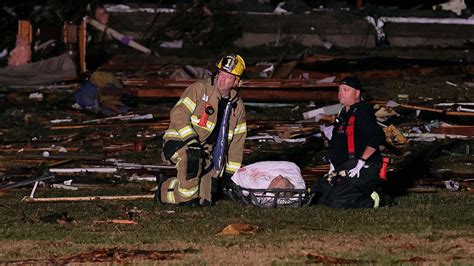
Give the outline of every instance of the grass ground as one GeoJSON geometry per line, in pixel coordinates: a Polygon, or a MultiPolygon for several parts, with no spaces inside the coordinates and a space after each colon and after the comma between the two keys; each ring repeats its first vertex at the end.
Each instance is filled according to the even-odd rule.
{"type": "MultiPolygon", "coordinates": [[[[209,208],[190,208],[156,205],[150,200],[119,202],[106,201],[63,203],[22,203],[20,198],[31,193],[26,188],[0,192],[0,265],[10,262],[62,264],[73,261],[112,261],[125,262],[145,260],[149,263],[198,264],[264,264],[351,263],[401,264],[406,263],[448,264],[471,264],[474,260],[474,230],[473,193],[441,191],[433,194],[404,194],[396,199],[398,205],[390,208],[359,210],[333,210],[318,205],[300,209],[263,209],[222,201],[209,208]],[[230,237],[216,236],[224,227],[236,223],[246,223],[258,227],[256,234],[230,237]],[[138,223],[134,225],[104,223],[112,219],[130,219],[138,223]],[[60,219],[45,219],[59,213],[60,219]]],[[[409,100],[429,101],[433,100],[473,101],[472,76],[462,74],[455,77],[436,77],[371,80],[364,83],[375,99],[398,99],[398,94],[409,94],[409,100]]],[[[40,134],[35,124],[45,125],[50,120],[39,116],[56,108],[39,109],[35,107],[32,112],[24,107],[4,110],[0,116],[3,125],[9,129],[2,131],[3,142],[28,141],[40,134]],[[26,127],[26,117],[30,117],[30,127],[26,127]]],[[[266,153],[268,143],[256,143],[254,151],[260,151],[259,157],[246,155],[246,163],[266,159],[281,159],[297,161],[302,164],[302,158],[321,158],[324,151],[320,143],[306,143],[304,152],[297,144],[282,144],[266,153]]],[[[152,185],[135,183],[89,190],[83,189],[76,192],[42,189],[37,192],[37,197],[145,194],[141,188],[152,185]]],[[[276,120],[300,120],[303,108],[288,107],[278,111],[262,108],[247,108],[248,119],[260,119],[266,116],[276,120]]],[[[145,151],[138,156],[132,151],[126,161],[155,164],[158,152],[156,144],[147,144],[145,151]]],[[[467,146],[463,143],[457,151],[443,147],[437,149],[412,146],[415,153],[423,154],[425,160],[432,159],[428,150],[447,150],[463,155],[467,146]]],[[[410,172],[410,181],[414,170],[424,170],[425,163],[415,159],[410,172]]],[[[84,134],[90,141],[98,139],[101,134],[84,134]]],[[[88,147],[82,146],[89,156],[96,153],[88,147]]],[[[415,121],[421,123],[429,121],[421,115],[415,121]]],[[[126,129],[122,129],[119,135],[127,140],[126,129]]],[[[430,167],[442,167],[441,162],[435,161],[430,167]]],[[[170,110],[154,112],[166,116],[170,110]]],[[[149,113],[148,106],[141,106],[145,111],[136,113],[149,113]]],[[[50,117],[63,118],[65,114],[59,113],[50,117]]],[[[4,107],[9,103],[9,98],[4,101],[4,107]]]]}
{"type": "MultiPolygon", "coordinates": [[[[73,256],[106,248],[117,248],[109,260],[124,261],[124,251],[136,253],[126,259],[138,261],[143,259],[164,260],[169,263],[240,264],[277,264],[314,262],[333,263],[341,262],[364,263],[398,263],[413,262],[470,264],[474,261],[474,214],[472,210],[473,192],[455,192],[443,191],[433,194],[408,194],[397,198],[397,207],[357,210],[337,210],[314,206],[298,209],[261,209],[256,207],[239,205],[228,201],[220,201],[214,206],[206,208],[191,208],[155,205],[151,200],[123,202],[116,201],[53,203],[24,203],[19,200],[30,192],[24,189],[2,194],[0,201],[0,263],[19,261],[28,261],[36,263],[53,262],[66,262],[73,256]],[[235,223],[247,223],[258,227],[256,234],[229,237],[215,236],[226,226],[235,223]],[[46,221],[45,216],[65,212],[72,221],[46,221]],[[132,219],[139,224],[132,225],[98,223],[113,219],[132,219]],[[168,255],[151,257],[137,256],[145,251],[168,255]]],[[[143,194],[140,183],[120,185],[109,189],[75,191],[66,195],[143,194]]],[[[65,196],[64,191],[41,189],[36,196],[65,196]]]]}

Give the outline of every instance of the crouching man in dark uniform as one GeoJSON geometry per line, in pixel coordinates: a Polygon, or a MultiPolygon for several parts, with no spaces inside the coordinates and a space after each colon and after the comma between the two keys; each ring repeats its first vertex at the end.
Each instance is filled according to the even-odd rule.
{"type": "Polygon", "coordinates": [[[380,184],[379,175],[382,164],[382,158],[379,148],[385,141],[385,134],[378,124],[372,108],[361,100],[362,85],[359,79],[355,77],[348,77],[343,79],[339,86],[338,98],[340,103],[343,107],[339,114],[336,118],[329,143],[330,172],[321,178],[315,188],[319,197],[318,202],[334,208],[375,208],[387,204],[390,199],[379,188],[380,184]]]}
{"type": "Polygon", "coordinates": [[[206,206],[212,203],[212,195],[217,191],[217,180],[230,182],[230,177],[241,167],[245,139],[247,134],[244,104],[238,93],[240,78],[245,68],[245,61],[238,55],[229,55],[222,58],[217,65],[218,71],[216,76],[206,80],[195,82],[188,87],[170,113],[170,125],[164,136],[163,157],[177,166],[177,176],[169,178],[160,177],[158,181],[158,190],[154,197],[157,203],[186,205],[187,206],[206,206]]]}

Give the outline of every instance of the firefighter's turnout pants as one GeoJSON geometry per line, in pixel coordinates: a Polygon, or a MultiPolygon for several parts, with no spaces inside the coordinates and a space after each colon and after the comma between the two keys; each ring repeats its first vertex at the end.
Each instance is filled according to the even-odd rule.
{"type": "Polygon", "coordinates": [[[176,152],[172,159],[176,163],[177,173],[177,177],[173,177],[166,180],[161,186],[161,192],[160,196],[163,203],[174,204],[182,204],[199,199],[199,205],[211,204],[212,200],[212,196],[213,178],[217,178],[217,174],[212,165],[210,155],[210,151],[206,149],[200,150],[200,156],[190,156],[189,146],[185,145],[176,152]]]}

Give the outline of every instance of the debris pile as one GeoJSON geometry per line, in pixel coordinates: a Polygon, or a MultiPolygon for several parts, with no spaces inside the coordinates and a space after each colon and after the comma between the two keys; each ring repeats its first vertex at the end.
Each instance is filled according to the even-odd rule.
{"type": "MultiPolygon", "coordinates": [[[[72,180],[79,189],[90,182],[83,182],[92,176],[108,178],[107,184],[140,180],[154,180],[161,174],[174,174],[174,168],[161,160],[161,138],[169,125],[168,114],[173,105],[187,87],[197,80],[210,77],[215,69],[209,66],[209,62],[192,64],[172,57],[144,57],[129,49],[130,55],[115,55],[96,71],[86,65],[87,38],[86,23],[98,29],[104,38],[108,35],[126,45],[152,56],[157,53],[109,27],[107,14],[101,14],[102,23],[91,17],[81,17],[79,24],[63,21],[64,33],[62,44],[69,49],[77,46],[78,52],[62,51],[61,55],[31,62],[28,48],[33,44],[31,24],[20,22],[16,47],[10,54],[12,68],[0,69],[1,98],[5,108],[0,118],[2,122],[0,156],[1,186],[5,188],[35,186],[28,200],[32,201],[37,186],[46,183],[50,188],[75,189],[68,180],[72,180]]],[[[328,170],[328,163],[324,158],[330,126],[341,108],[337,101],[338,81],[347,76],[356,75],[366,84],[376,117],[387,138],[382,151],[390,159],[389,179],[396,178],[415,165],[409,163],[420,159],[430,170],[409,176],[411,181],[426,178],[447,178],[446,173],[452,173],[447,180],[450,188],[470,189],[470,175],[452,167],[438,168],[443,154],[458,158],[455,163],[469,168],[472,157],[471,146],[474,130],[470,124],[474,118],[472,86],[473,64],[468,61],[453,59],[447,60],[397,56],[375,56],[368,53],[355,55],[319,54],[306,49],[294,55],[287,51],[278,55],[250,57],[247,76],[240,85],[239,94],[247,104],[248,134],[244,163],[280,159],[292,160],[298,163],[307,182],[311,183],[328,170]],[[419,151],[423,145],[441,147],[423,159],[419,151]],[[463,152],[456,151],[461,146],[466,147],[463,152]]],[[[226,46],[239,35],[238,21],[215,11],[204,3],[185,7],[159,31],[153,24],[144,35],[144,40],[153,41],[164,32],[169,41],[183,40],[198,47],[226,46]],[[189,18],[197,15],[202,18],[200,25],[194,25],[189,18]],[[216,32],[226,32],[219,42],[212,39],[216,32]]],[[[77,200],[106,199],[105,195],[75,198],[77,200]]],[[[104,42],[106,51],[113,50],[109,43],[104,42]]]]}

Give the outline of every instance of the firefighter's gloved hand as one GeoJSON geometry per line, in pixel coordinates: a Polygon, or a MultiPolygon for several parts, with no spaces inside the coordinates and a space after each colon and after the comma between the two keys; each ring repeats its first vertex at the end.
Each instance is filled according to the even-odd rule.
{"type": "Polygon", "coordinates": [[[200,160],[202,156],[202,147],[198,141],[194,139],[185,144],[187,145],[187,151],[188,161],[193,161],[200,160]]]}
{"type": "Polygon", "coordinates": [[[223,176],[221,181],[222,191],[224,198],[238,202],[238,200],[237,196],[234,191],[236,189],[235,184],[232,180],[231,177],[234,175],[226,172],[225,172],[223,176]]]}
{"type": "Polygon", "coordinates": [[[359,159],[356,166],[352,169],[349,170],[349,177],[353,178],[353,177],[357,176],[357,178],[359,177],[361,169],[365,166],[366,162],[364,160],[360,159],[359,159]]]}
{"type": "Polygon", "coordinates": [[[187,171],[186,178],[187,180],[198,177],[198,176],[201,171],[202,148],[198,141],[194,139],[186,143],[187,147],[186,153],[187,157],[187,171]]]}

